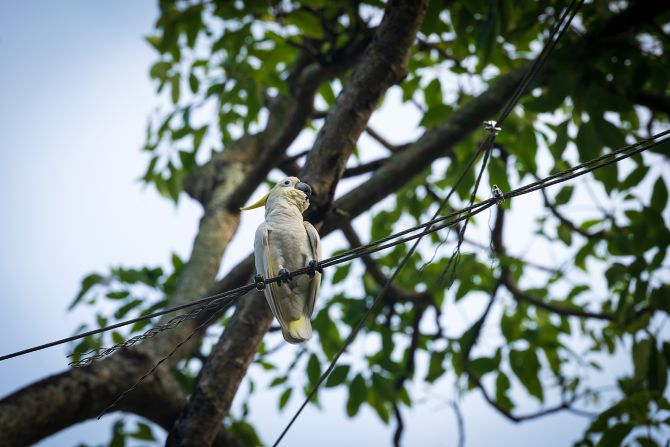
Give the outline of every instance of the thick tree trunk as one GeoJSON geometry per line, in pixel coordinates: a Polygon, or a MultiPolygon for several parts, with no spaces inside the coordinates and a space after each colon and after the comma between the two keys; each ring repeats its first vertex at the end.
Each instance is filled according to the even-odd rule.
{"type": "MultiPolygon", "coordinates": [[[[375,106],[389,87],[404,79],[409,52],[426,10],[427,0],[396,0],[389,3],[382,21],[374,37],[328,115],[301,173],[301,179],[308,182],[314,191],[310,207],[309,220],[316,222],[322,220],[331,204],[336,186],[342,175],[346,163],[375,106]]],[[[168,445],[183,446],[203,446],[210,445],[223,419],[228,413],[236,392],[257,350],[258,345],[269,328],[272,320],[271,314],[264,301],[257,298],[247,301],[236,313],[212,354],[208,357],[190,401],[176,422],[168,440],[168,445]]]]}

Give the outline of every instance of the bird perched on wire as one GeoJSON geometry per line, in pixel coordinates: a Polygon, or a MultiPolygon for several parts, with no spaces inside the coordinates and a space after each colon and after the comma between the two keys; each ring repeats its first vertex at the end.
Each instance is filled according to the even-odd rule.
{"type": "Polygon", "coordinates": [[[256,271],[265,278],[280,276],[279,282],[267,284],[263,289],[267,302],[280,325],[284,339],[290,343],[303,343],[312,337],[311,317],[320,286],[321,272],[317,262],[321,260],[321,250],[319,234],[312,224],[303,220],[302,213],[308,208],[312,188],[295,177],[288,177],[278,182],[262,199],[240,210],[248,210],[265,206],[265,220],[256,231],[254,247],[256,271]],[[309,274],[293,278],[290,272],[307,266],[309,274]]]}

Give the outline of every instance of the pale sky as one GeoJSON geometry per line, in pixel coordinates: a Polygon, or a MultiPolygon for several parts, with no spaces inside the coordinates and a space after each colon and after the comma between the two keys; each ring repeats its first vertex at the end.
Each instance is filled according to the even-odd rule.
{"type": "MultiPolygon", "coordinates": [[[[168,265],[172,250],[187,258],[200,216],[199,206],[183,196],[178,208],[138,181],[147,161],[141,150],[147,117],[158,102],[147,72],[156,55],[141,38],[151,31],[158,12],[154,1],[87,2],[74,0],[61,2],[0,0],[0,131],[0,210],[0,244],[4,253],[0,260],[0,305],[0,350],[2,354],[72,334],[80,322],[94,320],[90,308],[66,313],[84,275],[93,271],[105,271],[111,266],[168,265]]],[[[467,446],[498,445],[503,438],[508,445],[564,446],[581,435],[587,420],[567,413],[516,426],[506,422],[474,392],[462,400],[467,446]]],[[[321,393],[322,410],[310,405],[284,441],[284,446],[317,439],[320,446],[390,444],[393,424],[385,427],[367,407],[353,420],[346,418],[343,392],[330,390],[321,393]]],[[[419,387],[417,395],[426,399],[406,415],[405,445],[440,446],[456,444],[456,422],[447,401],[454,398],[448,379],[431,388],[419,387]]],[[[67,347],[61,346],[0,363],[0,396],[67,367],[67,347]]],[[[263,390],[269,378],[257,367],[251,367],[258,387],[251,406],[251,420],[266,443],[274,440],[300,403],[295,396],[282,414],[277,412],[278,391],[263,390]]],[[[120,414],[114,414],[73,427],[39,443],[43,447],[101,443],[110,439],[110,425],[120,414]]],[[[374,115],[373,124],[401,142],[415,135],[416,113],[399,105],[396,94],[392,92],[382,113],[374,115]]],[[[262,213],[247,215],[223,262],[225,270],[250,252],[252,235],[262,213]]],[[[476,316],[483,300],[463,315],[461,325],[476,316]]],[[[529,214],[519,212],[518,226],[532,229],[529,214]]],[[[528,196],[523,206],[540,210],[540,198],[528,196]]],[[[327,240],[326,249],[342,246],[339,236],[327,240]]],[[[521,396],[519,403],[530,411],[537,403],[521,396]]],[[[356,221],[364,238],[368,237],[366,219],[356,221]]],[[[369,348],[369,342],[355,343],[353,353],[369,348]]],[[[610,373],[626,367],[612,360],[610,373]]],[[[283,348],[285,358],[290,358],[294,346],[283,348]]],[[[297,146],[305,147],[310,138],[304,137],[297,146]]],[[[374,159],[377,154],[372,148],[365,156],[374,159]]],[[[326,289],[320,299],[329,298],[326,289]]]]}

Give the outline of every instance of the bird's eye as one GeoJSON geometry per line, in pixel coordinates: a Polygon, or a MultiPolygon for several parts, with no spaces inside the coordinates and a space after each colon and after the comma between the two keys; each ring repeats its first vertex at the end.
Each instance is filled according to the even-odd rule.
{"type": "Polygon", "coordinates": [[[290,181],[288,180],[284,181],[283,183],[285,186],[289,186],[290,185],[290,181]]]}

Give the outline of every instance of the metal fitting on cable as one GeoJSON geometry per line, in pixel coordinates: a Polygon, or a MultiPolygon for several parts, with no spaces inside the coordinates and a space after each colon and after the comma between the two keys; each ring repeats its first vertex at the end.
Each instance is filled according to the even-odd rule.
{"type": "Polygon", "coordinates": [[[259,291],[261,291],[265,289],[266,285],[264,278],[260,275],[258,274],[254,276],[254,284],[255,288],[259,291]]]}
{"type": "Polygon", "coordinates": [[[320,264],[316,261],[315,260],[311,260],[306,267],[307,270],[306,273],[310,278],[314,277],[316,272],[323,274],[323,269],[320,264]]]}
{"type": "Polygon", "coordinates": [[[494,135],[498,135],[501,130],[501,127],[499,127],[497,122],[493,120],[488,120],[483,123],[486,130],[490,133],[494,135]]]}
{"type": "Polygon", "coordinates": [[[496,200],[496,204],[499,205],[505,201],[504,196],[502,192],[497,185],[494,184],[492,190],[492,195],[495,200],[496,200]]]}

